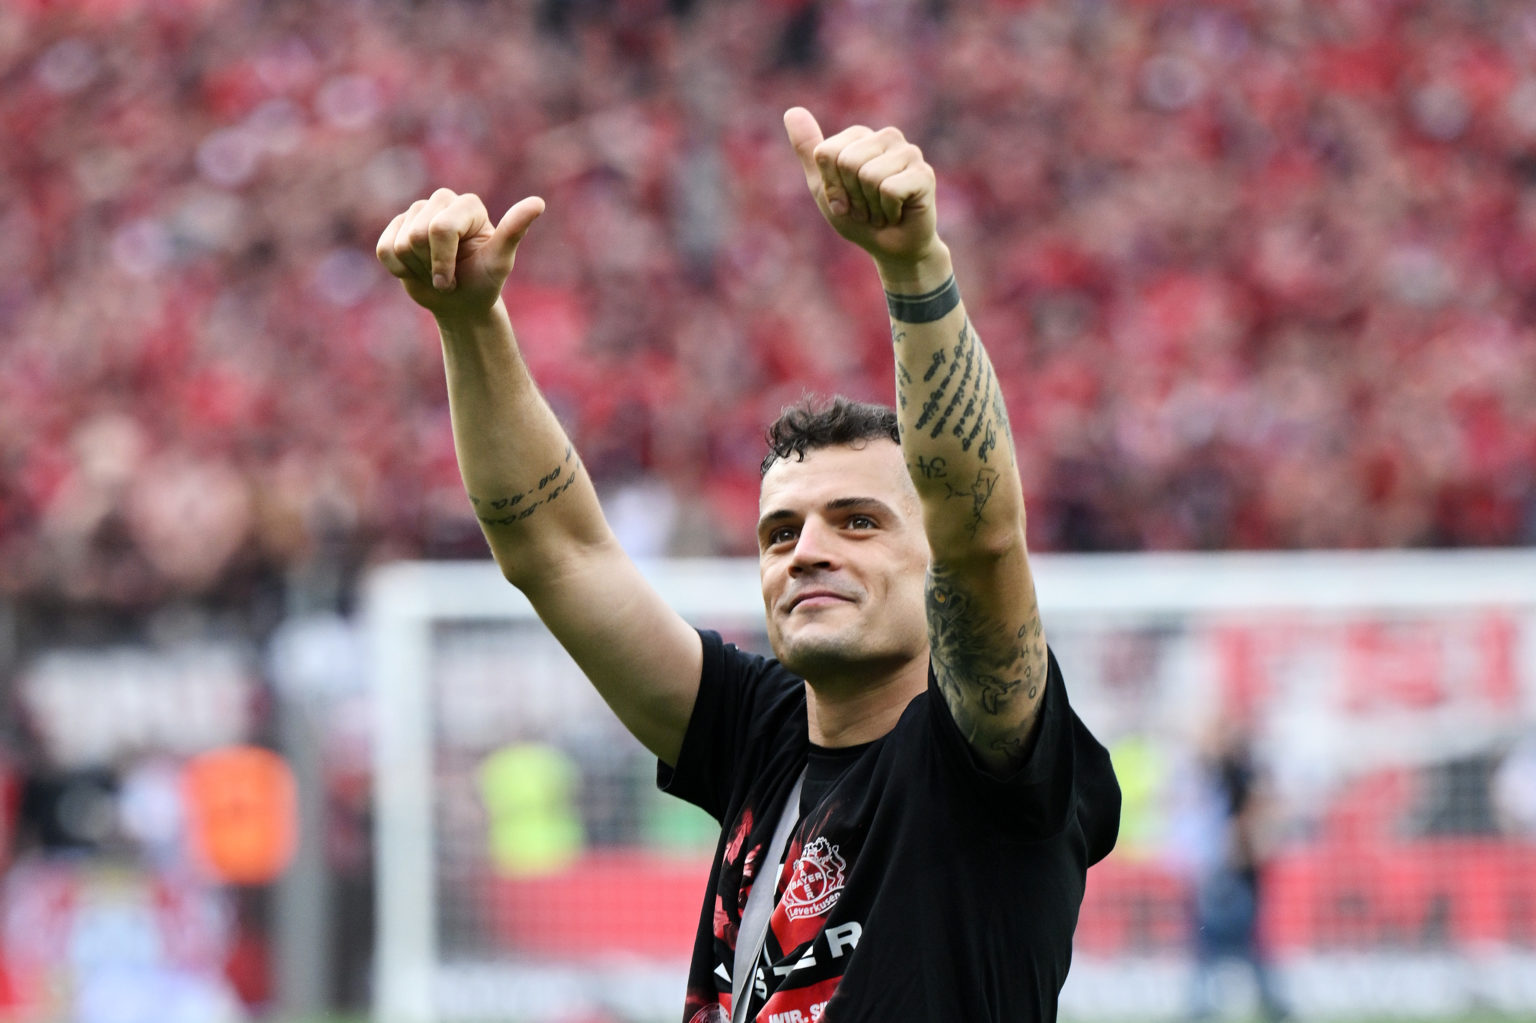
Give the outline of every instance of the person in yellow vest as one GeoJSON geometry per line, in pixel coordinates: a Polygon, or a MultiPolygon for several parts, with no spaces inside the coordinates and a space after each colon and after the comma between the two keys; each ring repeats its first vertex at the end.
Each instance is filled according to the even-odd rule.
{"type": "Polygon", "coordinates": [[[532,742],[505,747],[486,758],[479,770],[480,791],[487,814],[491,864],[503,875],[514,877],[551,873],[571,864],[583,850],[583,828],[576,804],[579,781],[578,771],[570,757],[556,747],[532,742]]]}

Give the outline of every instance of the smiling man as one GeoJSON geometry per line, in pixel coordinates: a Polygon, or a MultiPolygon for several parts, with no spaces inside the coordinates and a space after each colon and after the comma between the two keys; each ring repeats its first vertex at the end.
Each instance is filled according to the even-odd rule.
{"type": "Polygon", "coordinates": [[[661,787],[704,808],[723,824],[688,977],[683,1023],[1054,1020],[1088,868],[1111,850],[1118,826],[1119,792],[1106,754],[1074,714],[1042,627],[1026,548],[1023,500],[1003,398],[986,352],[967,317],[937,225],[934,171],[898,130],[851,127],[827,139],[808,110],[793,108],[784,123],[817,207],[836,232],[871,255],[886,291],[895,351],[896,409],[839,399],[790,407],[769,429],[757,530],[766,621],[774,659],[748,654],[688,626],[650,588],[613,539],[581,463],[523,365],[501,292],[520,242],[544,203],[525,198],[493,225],[479,198],[440,190],[394,219],[379,239],[378,258],[436,318],[443,346],[457,452],[467,490],[501,570],[529,599],[627,727],[658,756],[661,787]]]}
{"type": "Polygon", "coordinates": [[[899,445],[894,441],[895,421],[890,411],[840,400],[819,415],[808,405],[789,410],[770,434],[776,447],[790,448],[811,424],[838,423],[849,439],[784,458],[777,450],[765,461],[758,538],[769,643],[784,666],[804,679],[816,679],[808,733],[816,743],[833,748],[870,741],[887,732],[911,698],[926,685],[927,637],[923,622],[921,582],[929,560],[918,497],[907,477],[899,445]],[[862,422],[873,437],[847,432],[862,422]]]}

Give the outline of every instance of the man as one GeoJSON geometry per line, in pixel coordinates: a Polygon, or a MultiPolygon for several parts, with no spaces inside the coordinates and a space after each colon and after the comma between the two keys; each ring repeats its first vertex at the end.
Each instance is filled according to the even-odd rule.
{"type": "Polygon", "coordinates": [[[467,490],[501,570],[529,599],[627,727],[659,758],[662,787],[709,810],[723,824],[689,976],[684,1021],[1053,1020],[1088,867],[1109,852],[1118,826],[1119,794],[1106,753],[1075,717],[1043,634],[1025,544],[1024,507],[1004,402],[988,358],[967,318],[936,223],[934,171],[896,129],[850,128],[827,139],[808,110],[788,110],[784,123],[818,207],[836,232],[872,255],[892,314],[898,411],[843,402],[790,409],[771,430],[757,525],[765,613],[776,662],[748,655],[686,625],[645,583],[609,531],[582,464],[527,374],[500,294],[520,241],[544,203],[527,197],[492,224],[480,199],[441,190],[394,219],[381,236],[377,254],[414,300],[435,314],[443,346],[457,452],[467,490]],[[742,926],[761,911],[767,926],[742,926]]]}
{"type": "Polygon", "coordinates": [[[1184,843],[1196,858],[1192,889],[1192,940],[1195,962],[1191,991],[1190,1019],[1213,1019],[1217,1014],[1217,970],[1224,960],[1235,960],[1251,971],[1263,1019],[1275,1023],[1290,1014],[1279,990],[1259,929],[1259,911],[1265,863],[1271,843],[1270,801],[1267,780],[1255,760],[1249,724],[1239,714],[1229,710],[1209,723],[1199,761],[1189,830],[1194,840],[1184,843]]]}

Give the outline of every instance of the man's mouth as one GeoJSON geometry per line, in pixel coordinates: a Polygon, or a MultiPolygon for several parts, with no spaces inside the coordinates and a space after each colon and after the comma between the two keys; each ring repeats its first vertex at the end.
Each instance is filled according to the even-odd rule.
{"type": "Polygon", "coordinates": [[[844,594],[829,590],[819,589],[812,589],[797,594],[788,602],[787,611],[792,612],[803,606],[812,608],[833,606],[837,604],[852,602],[852,598],[844,594]]]}

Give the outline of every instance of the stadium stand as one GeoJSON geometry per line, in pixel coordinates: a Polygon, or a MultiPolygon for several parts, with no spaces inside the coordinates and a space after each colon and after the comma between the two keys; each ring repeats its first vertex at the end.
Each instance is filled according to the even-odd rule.
{"type": "Polygon", "coordinates": [[[189,594],[238,593],[318,559],[352,571],[387,557],[478,554],[480,541],[463,514],[431,332],[371,260],[371,244],[390,211],[439,182],[486,194],[494,206],[536,190],[551,201],[513,278],[510,305],[538,374],[602,484],[637,490],[648,544],[684,554],[748,551],[760,423],[805,384],[879,398],[889,391],[884,314],[871,283],[805,206],[777,121],[790,102],[810,102],[826,122],[900,122],[944,170],[943,217],[965,268],[975,320],[996,351],[1024,461],[1034,546],[1046,550],[1514,545],[1536,538],[1536,379],[1529,284],[1536,262],[1536,12],[1514,4],[573,2],[534,5],[74,0],[10,5],[0,17],[0,267],[0,593],[132,605],[189,594]]]}

